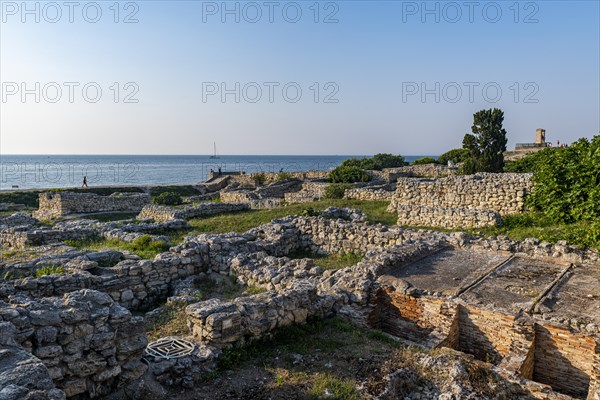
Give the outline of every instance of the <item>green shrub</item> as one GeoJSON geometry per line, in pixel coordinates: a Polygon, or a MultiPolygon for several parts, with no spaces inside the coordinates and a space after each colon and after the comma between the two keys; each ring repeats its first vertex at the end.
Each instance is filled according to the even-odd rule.
{"type": "Polygon", "coordinates": [[[318,216],[319,214],[320,213],[313,208],[311,207],[309,207],[304,209],[300,212],[300,216],[318,216]]]}
{"type": "Polygon", "coordinates": [[[285,172],[279,172],[277,175],[276,180],[277,182],[281,181],[285,181],[289,180],[294,179],[293,175],[291,173],[285,172]]]}
{"type": "Polygon", "coordinates": [[[136,239],[128,246],[129,250],[137,254],[139,253],[143,254],[144,253],[157,254],[168,250],[169,246],[165,243],[161,241],[153,241],[151,235],[142,235],[136,239]]]}
{"type": "Polygon", "coordinates": [[[455,163],[459,163],[463,162],[468,158],[469,154],[468,150],[461,148],[455,149],[450,150],[443,154],[438,157],[437,163],[443,165],[447,165],[449,160],[455,163]]]}
{"type": "Polygon", "coordinates": [[[357,166],[342,165],[332,170],[329,174],[329,180],[334,183],[343,183],[366,182],[370,180],[369,175],[365,171],[365,170],[357,166]]]}
{"type": "Polygon", "coordinates": [[[352,167],[356,167],[365,170],[372,170],[377,169],[377,167],[374,162],[372,158],[360,158],[362,159],[355,158],[351,158],[353,159],[349,159],[342,162],[341,166],[352,167]]]}
{"type": "Polygon", "coordinates": [[[436,160],[430,157],[423,157],[412,162],[412,165],[418,165],[431,164],[436,163],[436,160]]]}
{"type": "Polygon", "coordinates": [[[173,192],[163,192],[154,198],[153,201],[155,204],[164,205],[178,205],[182,204],[182,200],[181,196],[177,193],[173,192]]]}
{"type": "MultiPolygon", "coordinates": [[[[534,186],[532,192],[526,199],[528,205],[534,209],[542,212],[556,222],[596,221],[600,220],[600,136],[596,136],[590,141],[585,138],[581,139],[569,146],[539,153],[535,162],[535,172],[533,178],[534,186]]],[[[595,231],[592,235],[596,235],[595,231]]]]}
{"type": "Polygon", "coordinates": [[[559,148],[546,148],[539,151],[525,156],[525,157],[518,159],[505,162],[504,172],[522,173],[531,172],[536,172],[538,163],[547,158],[549,153],[556,151],[559,148]]]}
{"type": "Polygon", "coordinates": [[[405,161],[403,157],[399,155],[394,155],[387,153],[380,153],[373,156],[372,159],[376,170],[381,170],[385,168],[395,168],[400,167],[405,165],[405,161]]]}
{"type": "Polygon", "coordinates": [[[357,167],[366,170],[381,170],[385,168],[392,168],[404,166],[405,162],[403,157],[399,155],[395,155],[384,153],[379,153],[370,158],[354,158],[346,160],[342,163],[342,166],[357,167]]]}
{"type": "Polygon", "coordinates": [[[182,196],[191,196],[203,194],[197,190],[193,185],[171,185],[169,186],[159,186],[151,188],[150,194],[155,197],[163,193],[170,192],[176,193],[182,196]]]}
{"type": "Polygon", "coordinates": [[[345,191],[353,187],[352,186],[352,185],[344,183],[335,183],[330,185],[325,188],[324,197],[324,198],[333,199],[341,199],[344,197],[345,191]]]}
{"type": "Polygon", "coordinates": [[[252,179],[253,179],[256,185],[264,185],[264,184],[266,180],[266,175],[263,173],[252,174],[252,179]]]}
{"type": "Polygon", "coordinates": [[[36,272],[36,277],[40,277],[48,275],[59,274],[60,274],[64,273],[64,269],[62,266],[48,265],[37,269],[36,272]]]}

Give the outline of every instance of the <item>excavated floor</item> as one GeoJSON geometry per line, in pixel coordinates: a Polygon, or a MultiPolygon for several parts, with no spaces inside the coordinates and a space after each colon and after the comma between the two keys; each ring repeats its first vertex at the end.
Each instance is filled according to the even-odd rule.
{"type": "Polygon", "coordinates": [[[461,295],[462,299],[471,304],[485,304],[515,312],[531,307],[534,302],[568,266],[518,257],[514,257],[480,282],[461,295]]]}
{"type": "Polygon", "coordinates": [[[575,265],[571,273],[565,277],[561,283],[552,291],[548,295],[540,305],[536,311],[553,317],[568,318],[579,318],[584,317],[591,323],[598,325],[600,324],[600,267],[591,265],[575,265]]]}
{"type": "Polygon", "coordinates": [[[393,276],[405,280],[417,288],[433,292],[440,292],[445,296],[455,295],[468,286],[474,283],[492,269],[508,259],[508,257],[493,253],[446,248],[405,266],[399,267],[389,273],[393,276]]]}

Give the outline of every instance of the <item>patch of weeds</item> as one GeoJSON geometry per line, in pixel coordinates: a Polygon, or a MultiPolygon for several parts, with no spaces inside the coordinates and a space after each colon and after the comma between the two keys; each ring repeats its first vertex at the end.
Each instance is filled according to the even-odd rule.
{"type": "Polygon", "coordinates": [[[139,237],[130,243],[117,239],[103,239],[93,240],[75,241],[71,240],[65,241],[66,245],[83,250],[93,250],[91,251],[109,250],[128,251],[137,255],[145,259],[153,259],[157,254],[168,251],[169,245],[161,241],[153,241],[151,235],[144,235],[139,237]]]}
{"type": "Polygon", "coordinates": [[[63,266],[50,265],[46,265],[36,269],[36,277],[40,277],[49,275],[58,274],[62,274],[65,272],[63,266]]]}
{"type": "Polygon", "coordinates": [[[153,341],[166,336],[186,336],[191,333],[187,323],[187,318],[185,312],[185,306],[178,306],[170,304],[163,305],[158,313],[146,318],[145,325],[145,329],[148,335],[149,341],[153,341]]]}
{"type": "Polygon", "coordinates": [[[237,277],[232,276],[227,279],[221,279],[217,280],[210,278],[195,281],[195,288],[201,292],[195,296],[201,299],[216,298],[223,300],[230,300],[245,295],[243,286],[237,283],[237,277]]]}
{"type": "Polygon", "coordinates": [[[341,379],[331,374],[320,373],[322,374],[317,374],[311,385],[309,392],[311,399],[324,399],[347,400],[357,400],[360,398],[354,382],[347,379],[341,379]]]}
{"type": "Polygon", "coordinates": [[[366,332],[367,337],[373,340],[384,342],[393,346],[397,346],[399,343],[398,341],[393,339],[392,337],[385,333],[379,330],[371,329],[366,332]]]}
{"type": "Polygon", "coordinates": [[[294,177],[291,173],[285,172],[279,172],[276,177],[275,181],[277,182],[286,181],[294,179],[294,177]]]}
{"type": "Polygon", "coordinates": [[[301,216],[308,217],[319,216],[321,212],[315,211],[315,209],[311,207],[307,207],[301,211],[299,215],[301,216]]]}
{"type": "Polygon", "coordinates": [[[332,322],[334,328],[342,332],[349,332],[353,331],[354,327],[352,324],[342,319],[334,319],[332,322]]]}
{"type": "Polygon", "coordinates": [[[257,286],[251,285],[253,286],[249,286],[243,291],[243,295],[245,296],[249,296],[266,292],[268,290],[267,289],[257,286]]]}
{"type": "Polygon", "coordinates": [[[15,279],[15,276],[10,271],[6,271],[3,276],[2,280],[7,281],[15,279]]]}

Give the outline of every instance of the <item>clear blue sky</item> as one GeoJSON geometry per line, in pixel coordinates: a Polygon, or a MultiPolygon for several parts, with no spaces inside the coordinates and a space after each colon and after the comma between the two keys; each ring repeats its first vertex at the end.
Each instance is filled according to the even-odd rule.
{"type": "Polygon", "coordinates": [[[599,1],[479,2],[471,9],[462,2],[427,2],[428,14],[421,2],[383,1],[349,1],[327,2],[274,2],[272,23],[266,2],[227,2],[227,8],[239,7],[239,24],[234,14],[223,14],[222,2],[182,1],[119,2],[120,13],[116,17],[112,1],[98,1],[102,15],[94,24],[96,9],[85,2],[73,10],[73,22],[69,22],[69,9],[59,1],[61,16],[44,3],[28,2],[33,14],[24,13],[20,2],[2,2],[0,78],[2,87],[0,151],[5,154],[207,154],[215,140],[222,154],[371,154],[379,152],[406,154],[437,154],[461,145],[463,135],[470,131],[473,113],[484,108],[503,108],[510,144],[533,141],[536,128],[546,128],[548,140],[566,142],[598,134],[600,127],[600,14],[599,1]],[[240,103],[235,103],[235,94],[209,94],[222,83],[232,90],[239,81],[240,103]],[[103,91],[96,104],[84,99],[82,86],[92,82],[87,99],[94,100],[96,86],[103,91]],[[136,91],[137,103],[125,103],[125,96],[136,91]],[[68,101],[69,88],[63,82],[73,82],[73,102],[68,101]],[[293,104],[296,87],[302,88],[302,97],[293,104]],[[262,88],[262,98],[255,103],[256,85],[262,88]],[[131,13],[138,23],[123,23],[124,18],[131,13]],[[272,103],[267,82],[275,82],[272,103]],[[289,22],[296,18],[297,3],[302,13],[297,23],[289,22]],[[421,99],[422,85],[431,92],[421,99]],[[288,101],[283,97],[282,88],[288,86],[288,101]],[[258,8],[263,16],[252,24],[258,8]],[[57,86],[63,95],[55,104],[57,86]],[[35,5],[39,8],[39,22],[35,22],[35,5]],[[320,83],[316,103],[314,82],[320,83]],[[32,92],[22,98],[23,85],[32,92]],[[120,87],[116,104],[114,83],[120,87]],[[319,8],[318,23],[314,22],[315,8],[319,8]],[[328,94],[338,103],[324,102],[328,94]],[[327,15],[337,22],[325,23],[327,15]]]}

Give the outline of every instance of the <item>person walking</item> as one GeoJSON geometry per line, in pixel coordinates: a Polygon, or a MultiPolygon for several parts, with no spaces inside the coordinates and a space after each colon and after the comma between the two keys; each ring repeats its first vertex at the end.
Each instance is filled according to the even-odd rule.
{"type": "Polygon", "coordinates": [[[86,187],[85,188],[89,187],[88,186],[87,181],[87,176],[84,176],[83,179],[82,188],[86,187]]]}

